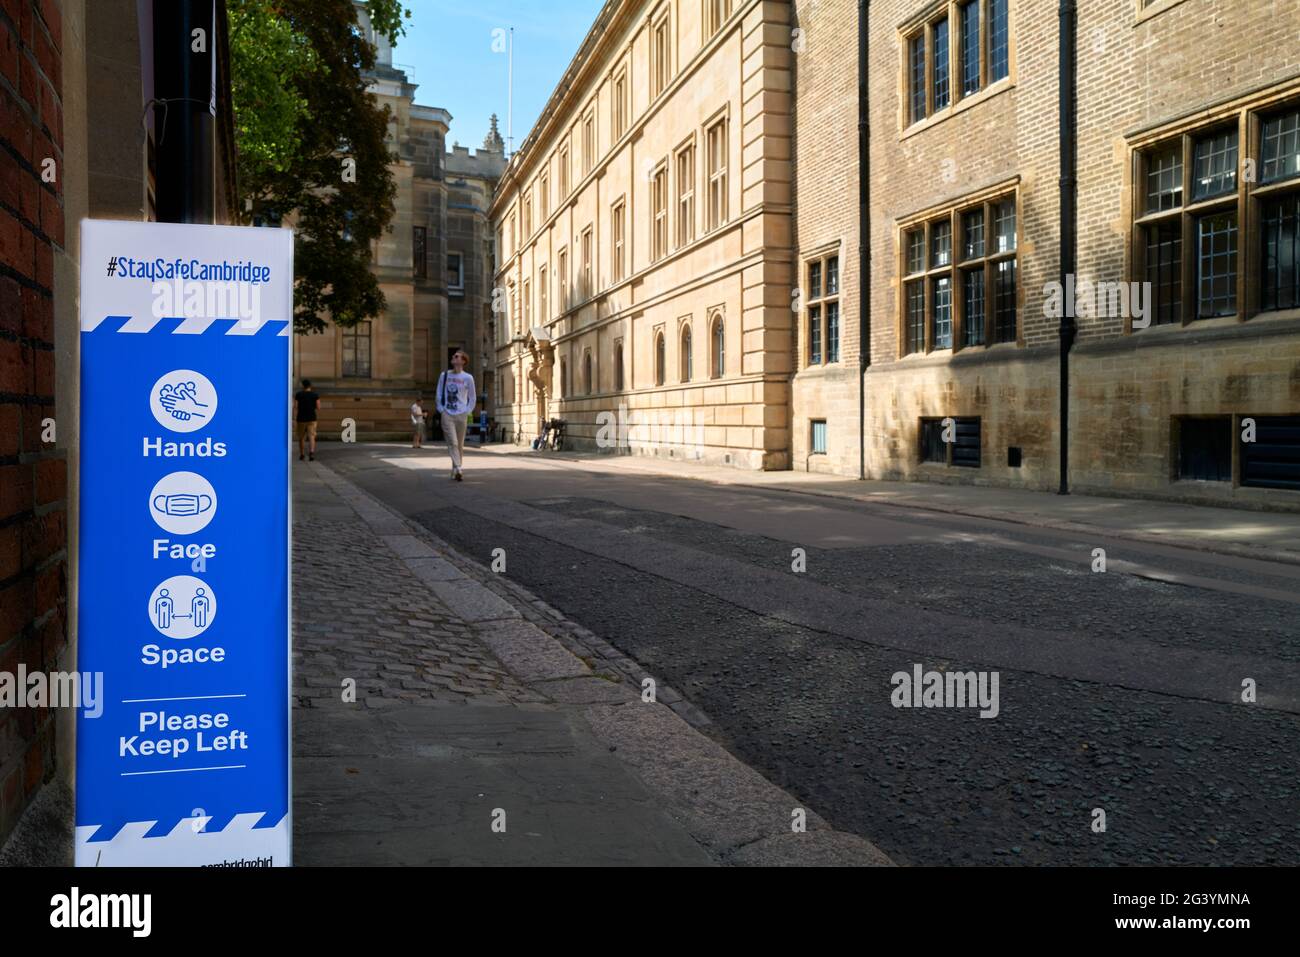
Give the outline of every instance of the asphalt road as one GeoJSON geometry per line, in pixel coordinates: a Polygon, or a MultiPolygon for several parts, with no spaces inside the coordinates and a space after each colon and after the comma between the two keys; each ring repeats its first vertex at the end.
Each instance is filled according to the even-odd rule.
{"type": "Polygon", "coordinates": [[[730,750],[835,824],[872,840],[901,864],[1295,864],[1300,861],[1300,568],[897,507],[635,474],[610,474],[561,461],[470,452],[465,483],[452,483],[440,447],[415,452],[392,445],[322,448],[323,461],[485,565],[504,548],[507,574],[668,682],[713,720],[711,733],[730,750]],[[997,717],[980,717],[980,707],[896,707],[893,675],[921,670],[997,674],[997,717]],[[1093,549],[1106,549],[1107,572],[1093,572],[1093,549]],[[1243,683],[1254,684],[1257,701],[1242,702],[1243,683]]]}

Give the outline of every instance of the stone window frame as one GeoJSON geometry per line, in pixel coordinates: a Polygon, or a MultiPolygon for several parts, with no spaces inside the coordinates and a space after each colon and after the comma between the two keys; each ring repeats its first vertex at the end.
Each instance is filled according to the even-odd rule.
{"type": "Polygon", "coordinates": [[[677,339],[678,343],[678,381],[683,384],[693,381],[694,365],[694,340],[692,326],[692,316],[688,315],[679,318],[677,339]]]}
{"type": "Polygon", "coordinates": [[[718,33],[734,11],[734,5],[732,0],[702,0],[701,22],[703,26],[703,42],[706,42],[718,33]]]}
{"type": "Polygon", "coordinates": [[[455,250],[448,250],[447,257],[448,295],[462,298],[465,294],[465,258],[462,252],[455,250]],[[451,265],[450,259],[455,258],[457,267],[457,281],[450,281],[451,265]]]}
{"type": "Polygon", "coordinates": [[[842,357],[842,350],[837,340],[834,352],[835,358],[831,358],[831,342],[828,319],[830,303],[837,306],[837,332],[842,335],[843,327],[843,242],[837,242],[805,255],[801,267],[801,276],[806,284],[800,287],[808,292],[806,296],[801,296],[804,327],[808,334],[803,339],[805,369],[840,363],[842,357]],[[836,260],[837,285],[834,293],[828,292],[829,262],[836,260]],[[817,360],[813,360],[814,351],[812,337],[816,312],[817,360]],[[819,279],[815,296],[812,281],[814,266],[819,279]]]}
{"type": "Polygon", "coordinates": [[[582,166],[583,173],[582,177],[584,181],[598,165],[600,151],[599,147],[596,108],[594,101],[583,112],[580,122],[582,133],[582,149],[583,153],[582,166]]]}
{"type": "Polygon", "coordinates": [[[618,197],[610,206],[611,271],[613,284],[618,284],[627,278],[626,265],[626,232],[627,226],[626,205],[626,193],[618,197]]]}
{"type": "Polygon", "coordinates": [[[652,328],[652,373],[653,383],[656,388],[664,386],[666,382],[666,329],[664,324],[660,323],[652,328]]]}
{"type": "Polygon", "coordinates": [[[730,123],[730,103],[708,117],[702,125],[704,148],[704,176],[706,188],[705,217],[705,235],[726,226],[730,220],[729,211],[729,167],[731,138],[730,123]],[[714,152],[712,133],[718,129],[721,148],[717,151],[720,162],[715,169],[712,163],[714,152]],[[717,210],[714,206],[715,186],[718,196],[717,210]]]}
{"type": "Polygon", "coordinates": [[[427,226],[415,225],[412,228],[412,243],[413,275],[414,279],[428,279],[428,257],[427,226]]]}
{"type": "Polygon", "coordinates": [[[669,244],[671,236],[669,225],[669,166],[668,157],[664,157],[653,168],[650,175],[650,198],[651,202],[650,231],[650,262],[656,263],[666,258],[670,252],[669,244]]]}
{"type": "Polygon", "coordinates": [[[648,17],[649,35],[649,72],[651,99],[653,101],[663,94],[672,83],[673,73],[673,56],[672,5],[665,2],[648,17]],[[662,47],[658,44],[662,35],[662,47]]]}
{"type": "Polygon", "coordinates": [[[353,325],[340,328],[339,345],[339,365],[341,378],[371,378],[373,369],[373,323],[369,320],[361,320],[353,325]],[[363,341],[365,345],[365,358],[363,367],[359,347],[363,341]],[[349,344],[351,345],[350,370],[348,356],[349,344]]]}
{"type": "Polygon", "coordinates": [[[546,325],[551,319],[549,307],[549,286],[548,264],[540,264],[538,268],[537,288],[538,296],[538,314],[539,324],[546,325]]]}
{"type": "Polygon", "coordinates": [[[540,223],[543,224],[550,218],[550,204],[549,175],[547,170],[543,169],[538,175],[535,189],[536,188],[540,201],[540,223]]]}
{"type": "Polygon", "coordinates": [[[592,351],[591,347],[586,347],[583,352],[582,363],[583,387],[585,395],[593,395],[597,391],[592,351]]]}
{"type": "Polygon", "coordinates": [[[568,200],[572,186],[571,177],[570,152],[567,134],[561,137],[561,142],[557,145],[554,156],[557,169],[558,204],[562,205],[568,200]]]}
{"type": "Polygon", "coordinates": [[[522,282],[523,322],[523,329],[532,329],[532,287],[530,278],[525,278],[522,282]]]}
{"type": "Polygon", "coordinates": [[[990,80],[990,0],[973,0],[979,3],[979,43],[980,65],[978,90],[964,94],[962,85],[964,40],[961,29],[961,11],[971,0],[937,0],[898,28],[899,70],[899,98],[898,120],[901,138],[905,138],[974,106],[1015,86],[1017,79],[1016,31],[1018,0],[1007,0],[1007,74],[1001,78],[990,80]],[[948,98],[943,108],[935,109],[934,83],[935,67],[933,54],[935,26],[942,21],[947,22],[948,98]],[[924,43],[925,116],[917,118],[913,116],[914,71],[913,45],[920,38],[924,43]]]}
{"type": "Polygon", "coordinates": [[[955,356],[958,352],[1024,346],[1024,313],[1023,270],[1019,261],[1024,247],[1023,205],[1018,177],[898,220],[895,226],[896,274],[898,278],[896,305],[896,358],[944,352],[955,356]],[[1016,314],[1015,337],[996,340],[996,266],[1004,261],[1016,261],[1014,291],[1016,314]],[[978,269],[984,274],[984,342],[967,343],[964,299],[965,275],[978,269]],[[933,341],[935,322],[933,303],[935,280],[949,277],[950,303],[950,346],[936,347],[933,341]],[[997,207],[1010,199],[1016,213],[1015,246],[1008,250],[995,250],[991,242],[997,207]],[[909,289],[919,282],[923,284],[923,341],[920,349],[908,349],[909,289]],[[963,255],[965,215],[981,208],[983,217],[983,255],[963,255]],[[939,266],[932,263],[934,249],[932,227],[936,224],[948,224],[950,241],[948,262],[939,266]],[[914,270],[909,267],[909,239],[920,229],[922,237],[922,269],[914,270]]]}
{"type": "Polygon", "coordinates": [[[1264,123],[1277,114],[1300,110],[1300,84],[1291,84],[1225,103],[1218,108],[1148,130],[1129,138],[1128,183],[1130,229],[1126,249],[1126,275],[1131,282],[1147,282],[1147,231],[1162,224],[1178,224],[1181,249],[1179,276],[1181,311],[1176,321],[1158,323],[1154,301],[1150,326],[1134,328],[1131,316],[1123,322],[1123,334],[1150,333],[1159,326],[1171,329],[1300,317],[1300,307],[1262,309],[1264,257],[1262,211],[1266,202],[1300,193],[1300,172],[1266,184],[1261,182],[1264,123]],[[1230,314],[1199,317],[1200,294],[1197,225],[1202,218],[1228,212],[1236,215],[1236,266],[1235,311],[1230,314]],[[1214,133],[1236,132],[1237,156],[1234,190],[1197,199],[1194,195],[1196,144],[1214,133]],[[1178,150],[1182,165],[1181,204],[1148,213],[1148,173],[1152,156],[1172,149],[1178,150]]]}
{"type": "Polygon", "coordinates": [[[557,250],[557,267],[555,276],[558,287],[557,304],[561,313],[568,311],[571,305],[570,300],[568,269],[568,246],[566,245],[557,250]]]}
{"type": "Polygon", "coordinates": [[[580,292],[581,296],[580,302],[585,302],[596,295],[595,282],[595,253],[594,246],[595,238],[593,225],[589,222],[579,235],[581,255],[580,269],[583,288],[580,292]]]}
{"type": "Polygon", "coordinates": [[[627,132],[631,115],[629,92],[628,69],[626,64],[620,64],[616,70],[612,71],[610,83],[611,109],[611,138],[613,143],[617,143],[627,132]]]}
{"type": "Polygon", "coordinates": [[[531,238],[533,231],[533,218],[532,213],[533,209],[532,190],[526,190],[522,200],[522,219],[523,231],[521,235],[522,244],[527,242],[531,238]]]}
{"type": "Polygon", "coordinates": [[[624,347],[624,341],[622,337],[614,339],[612,348],[614,377],[613,386],[615,392],[625,392],[624,347]]]}
{"type": "Polygon", "coordinates": [[[709,347],[710,351],[710,379],[716,379],[725,378],[726,344],[726,326],[725,305],[715,305],[708,310],[709,347]],[[718,333],[721,332],[720,343],[718,333]]]}
{"type": "Polygon", "coordinates": [[[674,230],[675,248],[681,249],[693,242],[696,237],[696,219],[697,171],[696,134],[694,131],[674,148],[672,165],[674,204],[676,213],[674,230]],[[684,158],[690,177],[690,189],[683,193],[682,172],[684,158]]]}

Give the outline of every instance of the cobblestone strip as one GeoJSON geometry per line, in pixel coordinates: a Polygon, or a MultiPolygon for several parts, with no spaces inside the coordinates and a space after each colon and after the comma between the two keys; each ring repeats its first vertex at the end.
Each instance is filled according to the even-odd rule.
{"type": "MultiPolygon", "coordinates": [[[[465,614],[465,618],[483,627],[500,620],[521,619],[555,640],[585,665],[593,677],[625,687],[628,693],[640,695],[647,679],[654,681],[655,697],[694,727],[703,728],[713,724],[706,714],[684,699],[682,695],[591,631],[567,619],[562,613],[521,586],[463,554],[422,525],[397,513],[334,471],[318,464],[317,468],[326,484],[374,528],[384,530],[382,537],[403,559],[410,571],[432,586],[442,602],[465,614]],[[500,600],[500,604],[465,587],[467,581],[478,585],[500,600]]],[[[477,634],[501,658],[506,652],[498,628],[480,627],[477,634]]]]}
{"type": "Polygon", "coordinates": [[[337,517],[340,509],[314,509],[309,506],[296,511],[294,527],[294,696],[298,707],[320,707],[345,703],[345,692],[354,691],[356,702],[375,709],[402,703],[429,705],[473,703],[504,704],[544,701],[543,697],[521,685],[476,637],[472,627],[429,590],[429,585],[407,566],[391,543],[376,535],[365,517],[382,518],[373,508],[352,518],[337,517]]]}

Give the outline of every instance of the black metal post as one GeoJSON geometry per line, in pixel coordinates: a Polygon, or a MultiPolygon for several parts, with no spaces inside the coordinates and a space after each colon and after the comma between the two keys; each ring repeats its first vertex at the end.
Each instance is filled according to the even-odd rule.
{"type": "Polygon", "coordinates": [[[865,373],[870,364],[871,282],[870,162],[869,149],[869,0],[858,0],[858,62],[859,84],[858,93],[859,181],[859,423],[860,479],[866,479],[865,464],[866,431],[865,426],[865,373]]]}
{"type": "MultiPolygon", "coordinates": [[[[1077,241],[1076,180],[1077,160],[1076,140],[1077,118],[1076,80],[1077,12],[1075,0],[1059,0],[1059,46],[1060,222],[1060,282],[1063,290],[1075,288],[1069,280],[1076,270],[1077,241]]],[[[1060,319],[1059,395],[1060,437],[1059,494],[1069,494],[1069,354],[1077,333],[1071,305],[1068,301],[1060,319]]]]}
{"type": "Polygon", "coordinates": [[[211,105],[215,94],[214,66],[215,60],[214,0],[155,0],[153,7],[154,115],[156,154],[156,209],[159,222],[214,223],[214,161],[216,118],[211,105]]]}

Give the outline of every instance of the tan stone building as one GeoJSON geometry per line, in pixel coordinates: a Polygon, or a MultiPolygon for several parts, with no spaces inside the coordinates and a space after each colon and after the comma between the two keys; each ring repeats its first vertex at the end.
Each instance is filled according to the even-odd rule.
{"type": "MultiPolygon", "coordinates": [[[[1052,489],[1061,483],[1061,312],[1076,331],[1068,363],[1069,487],[1081,490],[1300,509],[1300,65],[1293,40],[1300,0],[1096,0],[1078,5],[1075,216],[1063,219],[1059,0],[817,0],[725,2],[608,2],[504,181],[492,209],[505,253],[498,279],[511,320],[496,338],[503,415],[525,441],[537,431],[529,373],[542,326],[555,344],[553,416],[565,418],[579,445],[594,443],[602,410],[679,407],[703,421],[704,458],[745,467],[1052,489]],[[729,115],[729,227],[719,230],[708,221],[709,128],[729,115]],[[722,382],[700,381],[701,344],[710,343],[715,305],[724,307],[727,363],[722,382]],[[1074,232],[1074,270],[1062,277],[1062,241],[1074,232]],[[859,86],[865,91],[865,152],[860,145],[859,86]]],[[[633,450],[677,454],[650,440],[633,450]]]]}
{"type": "MultiPolygon", "coordinates": [[[[491,318],[492,235],[486,211],[505,165],[504,145],[494,122],[483,148],[473,151],[457,145],[447,152],[446,139],[452,118],[446,110],[415,103],[416,85],[393,63],[390,43],[371,32],[377,51],[376,68],[368,75],[371,93],[392,111],[388,141],[398,160],[391,167],[397,183],[396,211],[388,231],[374,250],[374,268],[386,299],[385,314],[346,330],[328,324],[324,333],[296,336],[296,377],[310,379],[321,394],[321,427],[325,435],[337,434],[343,417],[356,420],[358,439],[409,436],[409,407],[418,394],[430,401],[439,375],[454,348],[465,348],[472,357],[471,370],[481,382],[492,378],[484,347],[491,318]]],[[[368,26],[363,10],[358,17],[368,26]]]]}
{"type": "MultiPolygon", "coordinates": [[[[1074,490],[1299,506],[1300,473],[1300,67],[1290,29],[1300,25],[1300,0],[1245,4],[1220,0],[1099,0],[1078,5],[1076,342],[1069,362],[1069,484],[1074,490]],[[1143,304],[1150,283],[1149,315],[1134,315],[1143,304]]],[[[1059,478],[1059,324],[1061,247],[1058,0],[885,0],[872,5],[870,70],[872,282],[871,361],[866,378],[866,449],[870,476],[1057,488],[1059,478]]],[[[818,181],[800,151],[798,184],[818,181]]]]}
{"type": "Polygon", "coordinates": [[[787,4],[752,0],[609,0],[503,178],[491,210],[501,254],[497,285],[501,293],[495,343],[497,419],[511,437],[527,442],[538,432],[538,387],[548,394],[547,416],[566,420],[570,444],[757,468],[788,468],[791,343],[790,49],[787,4]]]}

